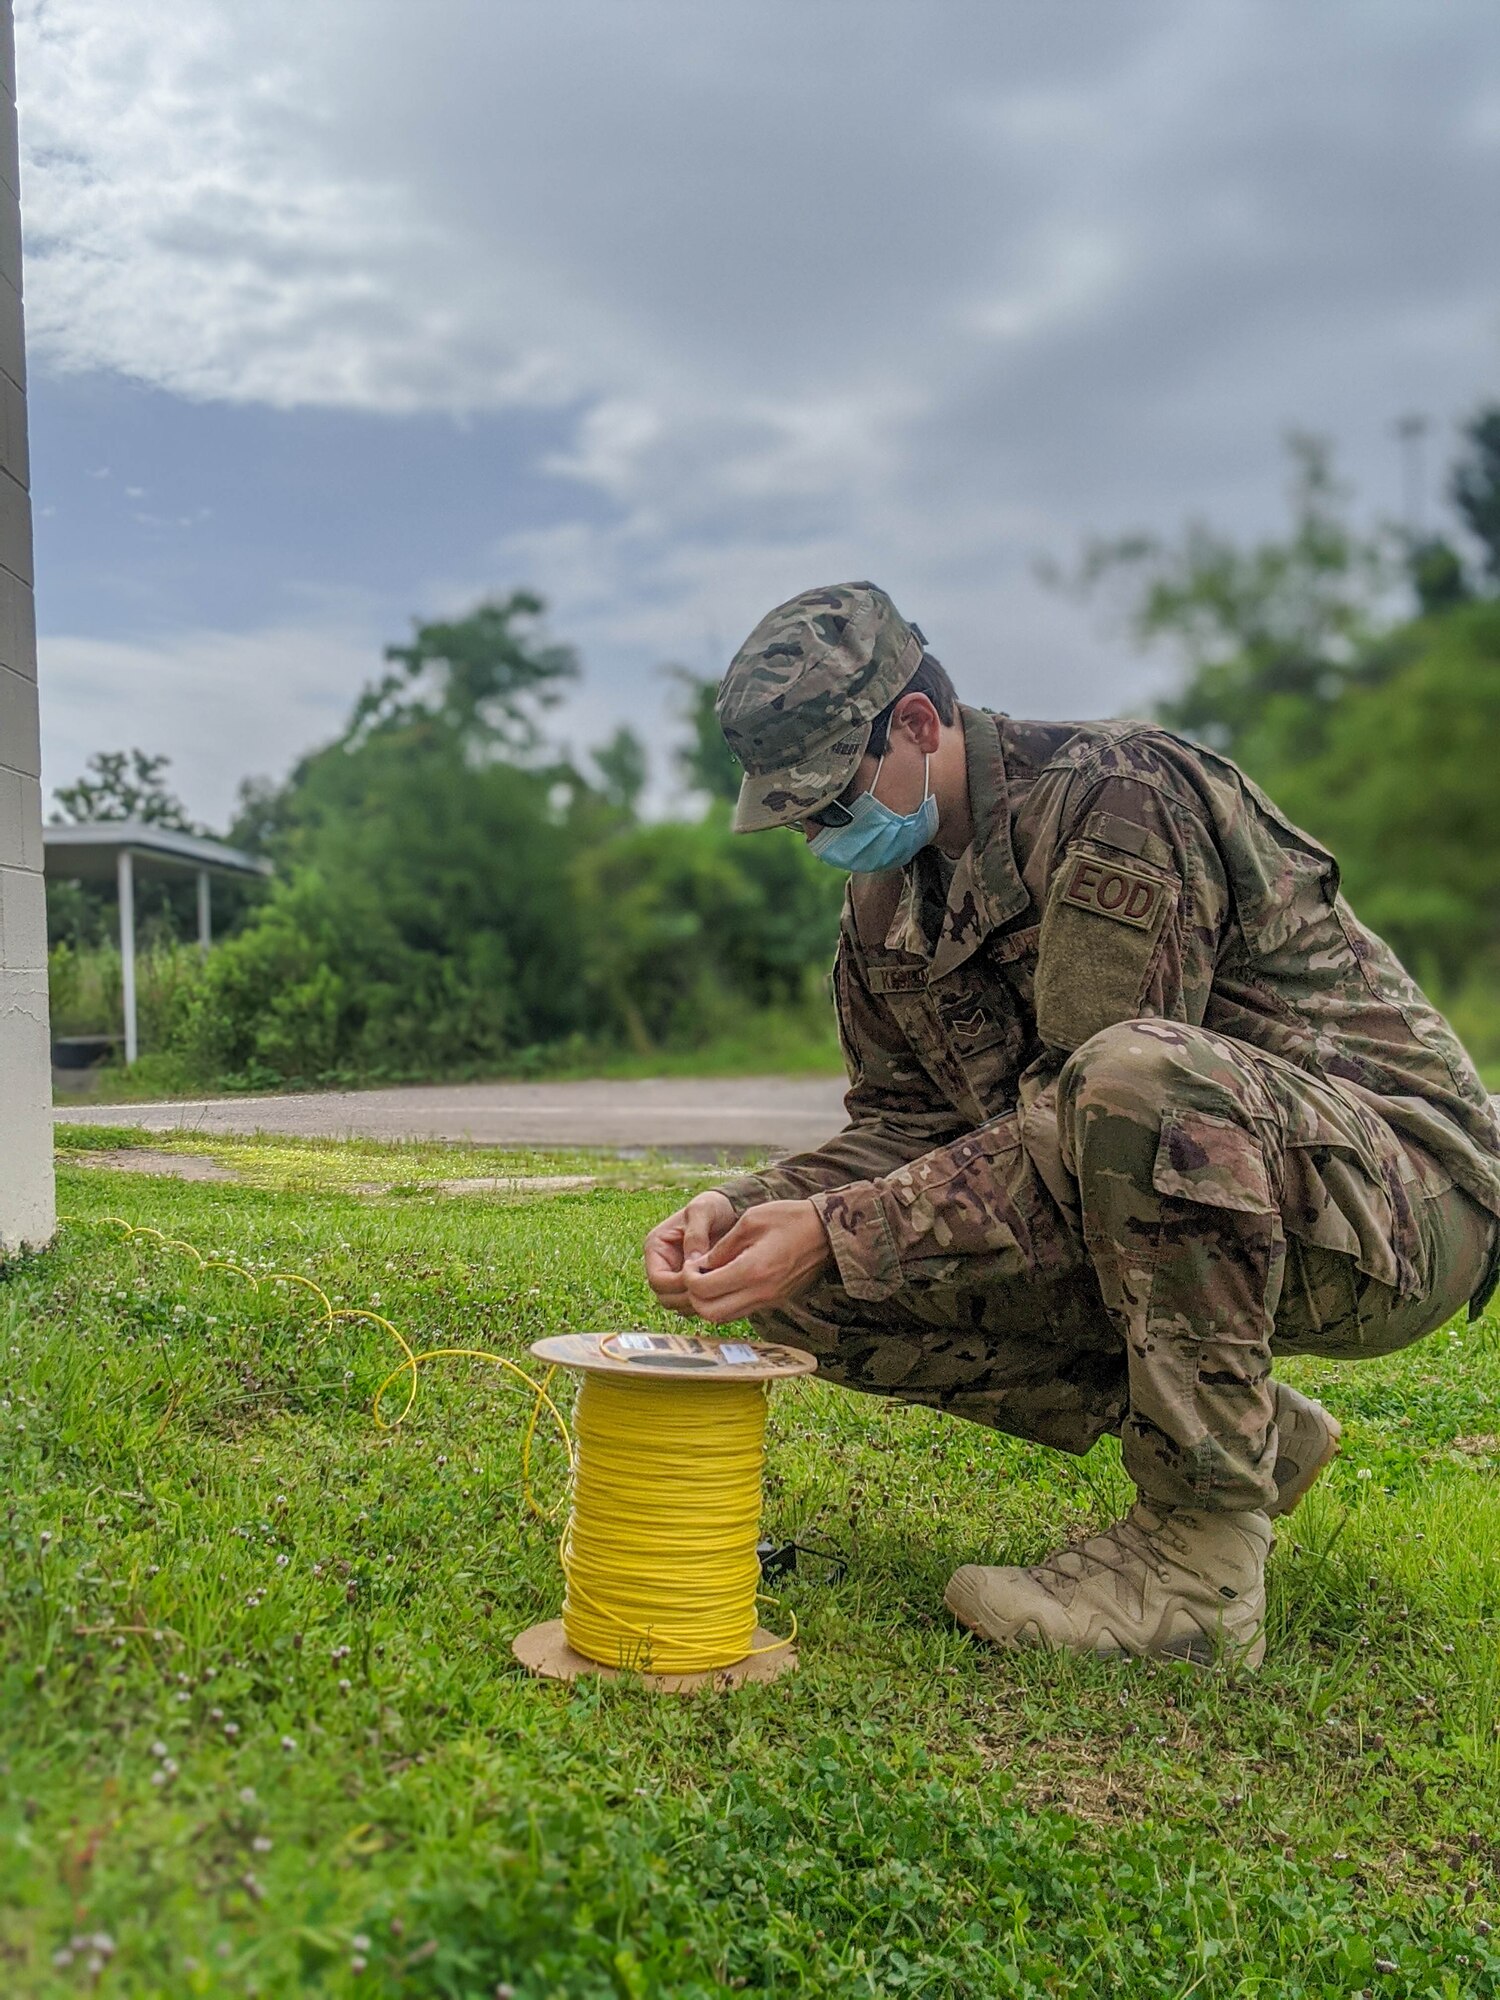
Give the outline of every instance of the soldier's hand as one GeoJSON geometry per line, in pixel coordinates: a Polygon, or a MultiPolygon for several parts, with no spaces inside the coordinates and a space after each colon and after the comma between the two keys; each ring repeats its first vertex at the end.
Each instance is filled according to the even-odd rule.
{"type": "Polygon", "coordinates": [[[809,1200],[771,1201],[748,1209],[702,1259],[686,1261],[682,1280],[692,1313],[719,1325],[788,1303],[811,1286],[833,1261],[822,1218],[809,1200]]]}
{"type": "Polygon", "coordinates": [[[697,1195],[684,1207],[657,1225],[647,1236],[644,1248],[646,1277],[659,1303],[686,1316],[696,1316],[696,1308],[687,1294],[685,1270],[695,1265],[735,1226],[736,1212],[728,1197],[715,1189],[697,1195]]]}

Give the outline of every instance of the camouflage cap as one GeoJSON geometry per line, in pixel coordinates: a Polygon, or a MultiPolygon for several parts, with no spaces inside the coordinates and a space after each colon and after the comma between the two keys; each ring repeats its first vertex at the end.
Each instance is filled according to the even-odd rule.
{"type": "Polygon", "coordinates": [[[751,832],[794,822],[827,804],[847,785],[864,753],[873,720],[907,685],[921,664],[924,643],[920,631],[902,618],[887,593],[867,581],[805,591],[767,614],[736,653],[720,687],[715,708],[726,740],[745,772],[733,820],[736,832],[751,832]]]}

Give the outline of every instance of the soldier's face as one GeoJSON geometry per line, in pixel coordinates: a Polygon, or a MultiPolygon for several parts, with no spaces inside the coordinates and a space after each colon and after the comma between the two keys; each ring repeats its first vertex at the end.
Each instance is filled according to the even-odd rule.
{"type": "MultiPolygon", "coordinates": [[[[867,753],[834,803],[847,809],[858,797],[874,788],[878,801],[903,816],[917,810],[923,802],[926,784],[926,755],[898,719],[893,719],[889,743],[883,758],[867,753]]],[[[831,822],[814,815],[799,822],[805,840],[811,841],[831,822]]]]}

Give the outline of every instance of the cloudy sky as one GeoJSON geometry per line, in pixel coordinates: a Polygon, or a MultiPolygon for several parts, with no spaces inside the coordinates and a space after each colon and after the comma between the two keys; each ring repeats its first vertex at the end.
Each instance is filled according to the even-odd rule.
{"type": "Polygon", "coordinates": [[[191,0],[17,0],[46,781],[65,782],[98,747],[164,749],[192,809],[221,823],[246,772],[274,773],[336,726],[388,638],[516,582],[540,588],[587,670],[564,725],[578,747],[625,721],[664,733],[662,661],[715,670],[766,607],[808,584],[870,574],[892,589],[973,698],[1017,712],[1100,715],[1138,705],[1161,672],[1033,576],[1038,554],[1070,554],[1084,534],[1207,516],[1248,534],[1278,522],[1287,426],[1326,431],[1371,515],[1399,504],[1394,417],[1415,409],[1447,427],[1500,388],[1500,16],[1484,0],[568,0],[191,0]]]}

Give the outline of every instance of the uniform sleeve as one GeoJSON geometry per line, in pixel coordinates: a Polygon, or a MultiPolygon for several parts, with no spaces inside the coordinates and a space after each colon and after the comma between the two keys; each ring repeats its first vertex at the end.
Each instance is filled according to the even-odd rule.
{"type": "MultiPolygon", "coordinates": [[[[1201,1025],[1231,905],[1225,870],[1211,829],[1192,806],[1161,785],[1131,775],[1111,774],[1086,786],[1071,775],[1052,819],[1050,851],[1042,856],[1044,910],[1035,976],[1038,1031],[1049,1050],[1067,1053],[1113,1023],[1148,1017],[1201,1025]]],[[[856,1185],[834,1189],[816,1198],[842,1282],[852,1296],[873,1302],[886,1298],[940,1260],[975,1254],[1014,1255],[1018,1274],[1032,1263],[1030,1209],[1035,1180],[1017,1137],[1015,1118],[1003,1117],[856,1185]]]]}
{"type": "Polygon", "coordinates": [[[839,1035],[849,1079],[845,1100],[847,1127],[816,1149],[781,1160],[759,1174],[739,1177],[721,1186],[739,1211],[773,1199],[804,1199],[854,1182],[868,1183],[962,1132],[962,1122],[920,1065],[888,1007],[871,990],[860,969],[858,955],[846,936],[840,945],[834,973],[839,1035]]]}
{"type": "Polygon", "coordinates": [[[1075,777],[1057,815],[1050,853],[1045,858],[1045,902],[1038,949],[1035,996],[1038,1031],[1047,1048],[1070,1052],[1106,1027],[1135,1018],[1157,1018],[1198,1026],[1204,1018],[1232,905],[1225,866],[1211,825],[1198,806],[1152,778],[1112,772],[1087,784],[1075,777]]]}

